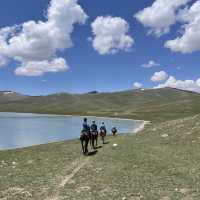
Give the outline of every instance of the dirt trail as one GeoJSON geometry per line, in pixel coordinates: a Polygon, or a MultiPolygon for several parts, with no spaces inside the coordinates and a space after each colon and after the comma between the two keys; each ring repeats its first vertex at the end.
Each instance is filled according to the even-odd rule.
{"type": "Polygon", "coordinates": [[[53,196],[50,196],[45,199],[48,200],[59,200],[60,198],[59,199],[59,194],[62,189],[76,174],[89,162],[89,158],[81,157],[83,158],[78,159],[73,162],[71,166],[72,166],[73,169],[71,173],[63,177],[61,181],[58,183],[58,187],[57,187],[56,191],[53,196]]]}
{"type": "Polygon", "coordinates": [[[73,169],[72,173],[68,175],[65,177],[64,178],[60,184],[59,187],[63,187],[77,174],[80,170],[82,168],[88,163],[89,159],[90,158],[86,158],[83,162],[78,165],[80,166],[77,166],[77,167],[73,169]]]}

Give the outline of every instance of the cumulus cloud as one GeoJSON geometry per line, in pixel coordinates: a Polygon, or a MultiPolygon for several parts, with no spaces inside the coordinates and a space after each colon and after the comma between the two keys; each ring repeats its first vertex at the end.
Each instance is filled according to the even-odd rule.
{"type": "Polygon", "coordinates": [[[183,32],[182,36],[176,38],[172,40],[170,40],[165,43],[165,47],[169,48],[170,49],[175,52],[187,53],[191,53],[200,50],[200,0],[198,0],[189,8],[183,9],[179,14],[179,19],[181,22],[185,22],[185,24],[183,26],[183,32]]]}
{"type": "Polygon", "coordinates": [[[141,66],[141,67],[146,68],[150,68],[158,66],[162,66],[160,64],[155,62],[156,61],[151,60],[149,61],[147,61],[149,62],[142,65],[141,66]]]}
{"type": "Polygon", "coordinates": [[[190,0],[155,0],[153,4],[149,7],[145,8],[134,15],[135,18],[146,27],[149,28],[149,34],[153,34],[159,37],[161,35],[169,32],[171,26],[176,23],[177,18],[176,14],[178,10],[182,6],[186,5],[190,0]]]}
{"type": "Polygon", "coordinates": [[[141,89],[143,86],[143,84],[138,82],[136,82],[133,84],[134,88],[141,89]]]}
{"type": "Polygon", "coordinates": [[[185,90],[192,91],[200,93],[200,78],[197,80],[196,81],[192,80],[177,80],[175,77],[171,76],[170,76],[166,82],[164,84],[160,84],[154,88],[161,88],[168,87],[180,89],[185,90]]]}
{"type": "Polygon", "coordinates": [[[127,22],[123,19],[119,17],[113,17],[109,16],[103,17],[105,16],[98,16],[91,25],[92,29],[92,32],[94,36],[91,40],[92,40],[93,47],[98,53],[102,55],[109,54],[114,54],[120,51],[120,50],[124,50],[126,51],[130,49],[134,43],[134,39],[129,35],[128,34],[129,30],[129,26],[127,22]]]}
{"type": "Polygon", "coordinates": [[[0,67],[5,66],[8,62],[8,61],[4,56],[0,55],[0,67]]]}
{"type": "Polygon", "coordinates": [[[151,77],[151,81],[156,82],[160,82],[164,81],[168,78],[168,74],[164,71],[159,71],[161,72],[155,72],[153,76],[151,77]]]}
{"type": "Polygon", "coordinates": [[[15,71],[16,76],[17,75],[34,76],[40,76],[44,74],[45,73],[49,72],[54,73],[62,71],[66,71],[64,70],[68,69],[68,65],[67,65],[65,60],[62,58],[57,58],[51,61],[43,60],[45,61],[30,61],[25,64],[25,66],[18,67],[15,71]]]}
{"type": "MultiPolygon", "coordinates": [[[[68,66],[63,58],[59,58],[57,55],[57,52],[71,47],[73,44],[71,40],[71,35],[73,31],[74,24],[79,23],[84,23],[87,18],[87,16],[76,0],[51,0],[47,13],[46,21],[27,21],[22,24],[11,27],[7,27],[0,29],[0,56],[5,59],[13,59],[21,64],[16,70],[15,73],[18,75],[37,76],[41,75],[47,72],[55,72],[67,70],[68,66]]],[[[6,62],[2,63],[6,65],[6,62]]]]}

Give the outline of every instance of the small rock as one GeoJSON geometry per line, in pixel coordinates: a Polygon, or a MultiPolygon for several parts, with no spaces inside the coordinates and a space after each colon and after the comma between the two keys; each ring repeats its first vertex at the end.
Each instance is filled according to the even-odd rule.
{"type": "Polygon", "coordinates": [[[164,138],[168,137],[168,134],[164,134],[162,135],[160,136],[164,138]]]}
{"type": "Polygon", "coordinates": [[[180,189],[180,193],[184,194],[185,196],[189,191],[189,190],[185,188],[181,188],[183,189],[180,189]]]}
{"type": "Polygon", "coordinates": [[[7,165],[7,164],[3,159],[1,163],[3,164],[1,165],[7,165]]]}

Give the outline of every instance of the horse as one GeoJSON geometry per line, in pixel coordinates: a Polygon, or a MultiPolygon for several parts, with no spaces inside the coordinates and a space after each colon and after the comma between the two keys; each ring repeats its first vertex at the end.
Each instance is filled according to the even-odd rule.
{"type": "Polygon", "coordinates": [[[114,126],[111,130],[111,131],[114,137],[115,135],[116,137],[117,130],[116,126],[115,128],[114,126]]]}
{"type": "Polygon", "coordinates": [[[88,132],[84,130],[83,131],[82,129],[80,139],[82,148],[82,152],[85,156],[88,152],[88,145],[90,138],[89,132],[88,132]]]}
{"type": "Polygon", "coordinates": [[[98,138],[98,131],[91,131],[91,145],[94,150],[95,148],[96,146],[97,148],[98,138]]]}
{"type": "Polygon", "coordinates": [[[106,130],[104,129],[100,129],[100,133],[101,139],[103,143],[104,144],[105,144],[106,130]]]}

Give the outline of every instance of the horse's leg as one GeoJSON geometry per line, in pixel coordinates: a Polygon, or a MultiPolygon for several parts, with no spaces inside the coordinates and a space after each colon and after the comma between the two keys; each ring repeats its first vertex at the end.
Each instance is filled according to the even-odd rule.
{"type": "Polygon", "coordinates": [[[83,139],[81,137],[80,141],[81,140],[82,152],[84,155],[84,148],[83,139]]]}
{"type": "Polygon", "coordinates": [[[92,135],[92,148],[95,149],[95,144],[94,146],[95,139],[95,135],[92,135]]]}
{"type": "Polygon", "coordinates": [[[95,135],[95,145],[97,148],[97,135],[95,135]]]}
{"type": "Polygon", "coordinates": [[[88,153],[88,148],[89,138],[85,138],[85,153],[88,153]]]}
{"type": "Polygon", "coordinates": [[[90,135],[90,145],[92,149],[92,135],[90,135]]]}

